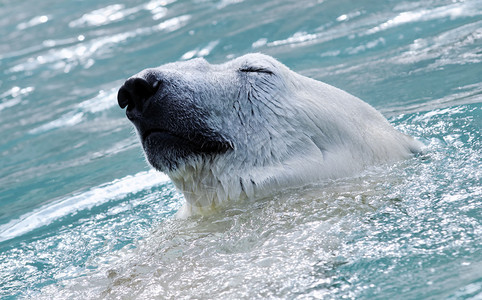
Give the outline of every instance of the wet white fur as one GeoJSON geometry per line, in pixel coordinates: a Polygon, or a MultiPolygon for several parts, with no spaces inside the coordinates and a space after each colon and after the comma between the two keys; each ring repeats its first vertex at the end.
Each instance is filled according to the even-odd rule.
{"type": "Polygon", "coordinates": [[[206,212],[227,201],[264,197],[284,188],[300,186],[328,178],[335,178],[350,175],[370,165],[385,163],[407,158],[420,149],[420,143],[410,137],[395,130],[381,114],[365,102],[337,88],[295,73],[272,57],[260,54],[249,54],[220,65],[212,65],[201,59],[170,64],[159,67],[166,72],[184,74],[179,77],[190,91],[198,92],[197,96],[212,113],[205,116],[207,124],[221,132],[232,144],[235,151],[209,158],[198,157],[187,162],[168,174],[176,186],[184,193],[187,202],[180,215],[206,212]],[[275,75],[238,72],[245,66],[271,69],[275,75]]]}

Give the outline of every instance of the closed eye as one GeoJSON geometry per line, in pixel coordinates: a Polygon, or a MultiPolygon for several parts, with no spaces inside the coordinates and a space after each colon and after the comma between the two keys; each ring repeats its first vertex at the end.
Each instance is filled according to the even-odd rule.
{"type": "Polygon", "coordinates": [[[241,72],[250,73],[263,73],[270,74],[270,75],[274,74],[273,72],[267,69],[259,67],[244,67],[238,70],[241,72]]]}

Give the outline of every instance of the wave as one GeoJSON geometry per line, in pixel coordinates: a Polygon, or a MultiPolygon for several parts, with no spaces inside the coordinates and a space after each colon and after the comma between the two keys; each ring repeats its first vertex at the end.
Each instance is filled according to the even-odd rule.
{"type": "Polygon", "coordinates": [[[108,202],[120,199],[128,195],[166,183],[169,179],[167,175],[151,170],[145,171],[106,183],[79,194],[66,197],[47,204],[5,224],[0,226],[0,242],[12,239],[21,236],[39,228],[46,226],[60,219],[69,215],[73,215],[83,210],[88,210],[108,202]]]}

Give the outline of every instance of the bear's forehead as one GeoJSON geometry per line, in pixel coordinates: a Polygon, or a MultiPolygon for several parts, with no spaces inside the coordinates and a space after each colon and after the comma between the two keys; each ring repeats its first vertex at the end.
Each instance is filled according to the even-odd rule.
{"type": "Polygon", "coordinates": [[[205,72],[210,71],[237,70],[244,67],[249,66],[260,66],[271,67],[275,66],[280,63],[271,57],[269,56],[257,53],[251,53],[221,64],[213,64],[209,63],[206,59],[202,58],[197,58],[186,61],[165,64],[155,69],[162,70],[171,70],[194,71],[198,71],[205,72]]]}
{"type": "Polygon", "coordinates": [[[225,63],[224,65],[237,69],[250,66],[255,67],[267,67],[265,68],[275,67],[282,64],[270,56],[258,53],[250,53],[225,63]]]}

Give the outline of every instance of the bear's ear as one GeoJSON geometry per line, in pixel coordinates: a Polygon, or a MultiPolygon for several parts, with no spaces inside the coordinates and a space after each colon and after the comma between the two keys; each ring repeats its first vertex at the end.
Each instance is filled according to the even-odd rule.
{"type": "Polygon", "coordinates": [[[264,67],[254,66],[244,66],[239,69],[240,72],[251,73],[249,72],[256,73],[264,73],[272,75],[274,74],[272,71],[264,67]]]}

